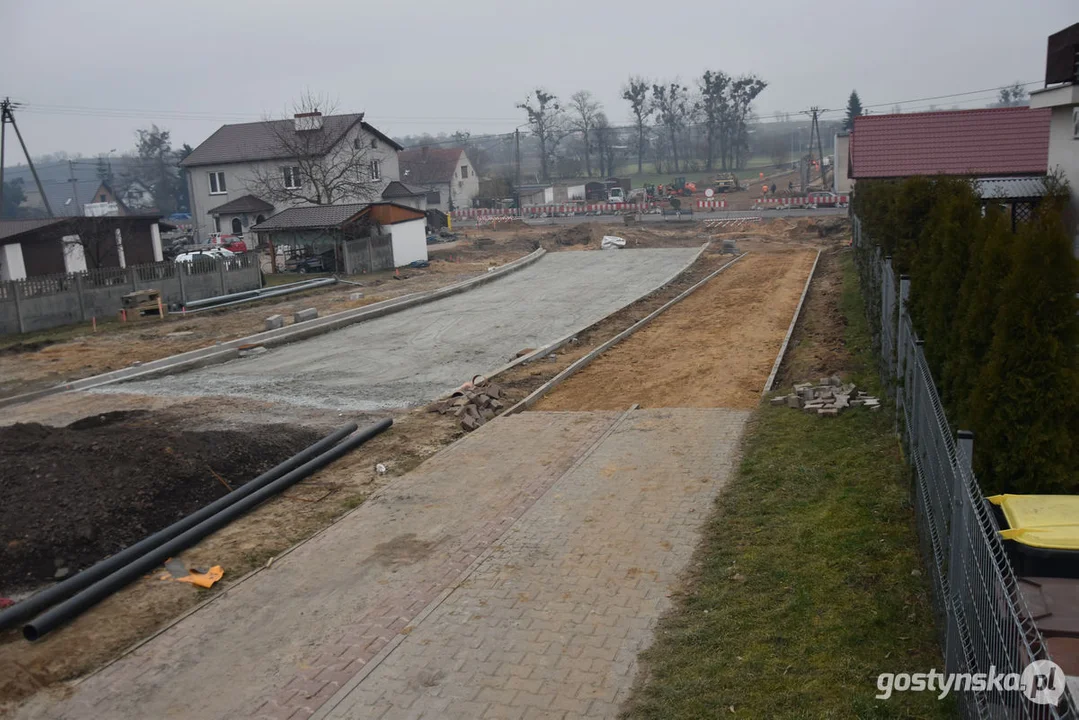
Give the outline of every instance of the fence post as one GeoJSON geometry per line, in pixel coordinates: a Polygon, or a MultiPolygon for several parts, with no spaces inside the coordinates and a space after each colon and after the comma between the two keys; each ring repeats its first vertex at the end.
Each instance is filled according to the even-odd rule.
{"type": "Polygon", "coordinates": [[[86,321],[85,300],[83,294],[83,278],[81,274],[76,274],[74,280],[75,288],[78,304],[80,321],[86,321]]]}
{"type": "Polygon", "coordinates": [[[187,263],[175,263],[175,268],[179,284],[180,301],[181,307],[185,306],[187,300],[185,283],[184,279],[187,267],[187,263]]]}
{"type": "Polygon", "coordinates": [[[132,291],[138,291],[137,274],[135,270],[135,266],[129,266],[127,270],[130,280],[132,291]]]}
{"type": "Polygon", "coordinates": [[[225,261],[222,259],[218,259],[217,264],[219,279],[220,291],[220,295],[226,294],[225,267],[225,261]]]}
{"type": "Polygon", "coordinates": [[[375,267],[373,253],[373,243],[374,235],[369,235],[367,238],[367,253],[368,257],[367,270],[369,272],[373,272],[375,267]]]}
{"type": "Polygon", "coordinates": [[[13,295],[15,306],[17,320],[18,332],[22,333],[26,332],[22,309],[21,296],[21,284],[13,281],[12,284],[13,295]]]}

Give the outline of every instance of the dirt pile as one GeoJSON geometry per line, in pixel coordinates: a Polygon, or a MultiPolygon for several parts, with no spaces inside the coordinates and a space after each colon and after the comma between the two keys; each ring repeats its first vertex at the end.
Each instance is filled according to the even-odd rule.
{"type": "Polygon", "coordinates": [[[146,411],[109,413],[82,419],[62,429],[29,422],[0,428],[0,481],[4,497],[0,507],[0,595],[35,583],[67,576],[166,526],[227,493],[226,483],[235,488],[317,440],[319,432],[287,425],[265,425],[248,432],[226,430],[214,432],[181,430],[146,411]]]}
{"type": "Polygon", "coordinates": [[[481,426],[502,412],[507,406],[503,399],[504,395],[500,385],[483,380],[474,384],[468,383],[459,390],[454,392],[450,398],[434,402],[428,406],[428,411],[443,414],[452,414],[458,421],[463,430],[470,432],[481,426]]]}
{"type": "Polygon", "coordinates": [[[556,245],[564,246],[597,244],[604,234],[602,229],[590,223],[582,223],[577,225],[569,226],[549,235],[546,239],[556,245]]]}

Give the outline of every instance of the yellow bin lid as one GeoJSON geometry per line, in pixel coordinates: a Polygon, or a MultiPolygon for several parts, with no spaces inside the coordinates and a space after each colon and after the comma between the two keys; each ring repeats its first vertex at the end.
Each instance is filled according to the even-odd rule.
{"type": "Polygon", "coordinates": [[[1020,495],[1005,494],[988,497],[989,502],[1000,507],[1010,527],[1001,531],[1001,537],[1033,547],[1060,550],[1079,550],[1079,496],[1067,495],[1020,495]]]}

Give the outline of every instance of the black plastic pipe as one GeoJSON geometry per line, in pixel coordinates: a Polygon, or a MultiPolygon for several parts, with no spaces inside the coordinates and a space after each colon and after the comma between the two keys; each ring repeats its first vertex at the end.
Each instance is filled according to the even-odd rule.
{"type": "Polygon", "coordinates": [[[326,451],[358,428],[355,422],[345,425],[271,469],[186,517],[78,573],[0,612],[0,630],[15,626],[51,606],[73,595],[159,545],[175,537],[232,504],[326,451]]]}
{"type": "Polygon", "coordinates": [[[282,491],[389,428],[394,422],[387,418],[352,435],[320,455],[231,505],[167,542],[150,551],[32,620],[23,627],[24,638],[31,641],[37,640],[53,629],[75,617],[121,588],[162,564],[166,560],[198,542],[202,538],[214,532],[276,494],[282,491]]]}

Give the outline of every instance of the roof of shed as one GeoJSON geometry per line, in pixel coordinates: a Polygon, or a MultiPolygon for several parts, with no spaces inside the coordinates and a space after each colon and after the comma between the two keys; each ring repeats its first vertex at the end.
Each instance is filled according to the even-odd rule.
{"type": "Polygon", "coordinates": [[[0,220],[0,240],[3,240],[52,225],[64,222],[67,218],[43,218],[36,219],[0,220]]]}
{"type": "Polygon", "coordinates": [[[266,231],[290,229],[321,229],[338,227],[368,207],[368,203],[352,203],[354,204],[329,205],[289,208],[252,227],[251,230],[259,232],[266,231]]]}
{"type": "Polygon", "coordinates": [[[214,215],[246,213],[268,212],[274,209],[273,205],[253,195],[249,194],[208,210],[208,214],[214,215]]]}
{"type": "Polygon", "coordinates": [[[981,198],[986,199],[1000,198],[1005,199],[1034,198],[1045,197],[1047,190],[1044,177],[1007,177],[1003,178],[985,178],[974,181],[975,188],[981,198]]]}
{"type": "Polygon", "coordinates": [[[445,183],[451,181],[456,170],[458,162],[464,150],[460,148],[434,148],[427,147],[404,150],[398,154],[401,177],[406,179],[411,183],[445,183]]]}
{"type": "Polygon", "coordinates": [[[422,188],[397,181],[391,181],[384,190],[382,194],[382,198],[426,196],[428,191],[422,188]]]}
{"type": "Polygon", "coordinates": [[[1048,110],[1017,107],[918,113],[860,116],[855,118],[851,144],[851,176],[855,178],[889,178],[922,175],[966,175],[979,176],[1044,175],[1047,170],[1050,114],[1048,110]]]}
{"type": "MultiPolygon", "coordinates": [[[[281,133],[296,132],[294,118],[280,120],[224,125],[202,143],[179,164],[183,166],[233,163],[286,158],[291,155],[282,146],[281,133]]],[[[364,129],[397,150],[403,148],[399,144],[363,120],[364,113],[326,115],[322,117],[323,125],[321,129],[303,131],[329,133],[334,145],[358,122],[364,129]]]]}

